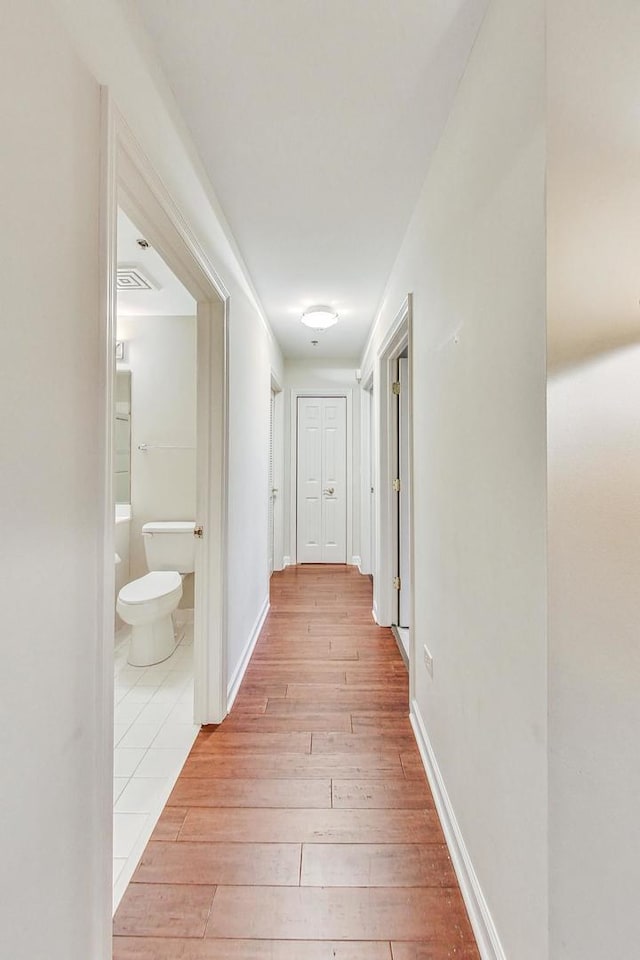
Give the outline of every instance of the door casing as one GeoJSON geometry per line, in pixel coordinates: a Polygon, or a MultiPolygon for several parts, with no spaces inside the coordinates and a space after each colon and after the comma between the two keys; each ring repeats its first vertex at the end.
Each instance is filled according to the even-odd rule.
{"type": "Polygon", "coordinates": [[[293,388],[290,392],[290,503],[289,561],[294,564],[298,562],[297,553],[297,410],[299,397],[344,397],[346,401],[346,563],[353,564],[353,539],[352,532],[353,498],[352,484],[353,470],[353,449],[352,388],[341,387],[336,390],[304,390],[293,388]]]}
{"type": "Polygon", "coordinates": [[[99,747],[95,758],[98,789],[97,834],[102,840],[96,847],[102,891],[100,924],[107,943],[111,927],[112,877],[112,831],[114,587],[113,428],[116,314],[117,220],[118,205],[132,218],[197,302],[198,369],[197,378],[198,427],[197,434],[197,518],[206,531],[197,551],[194,652],[194,720],[198,723],[220,722],[226,714],[227,598],[226,584],[228,457],[228,294],[202,248],[114,104],[107,87],[101,90],[102,144],[100,243],[100,343],[102,378],[98,387],[101,397],[100,421],[97,425],[103,470],[100,495],[100,549],[97,564],[101,600],[98,615],[103,637],[96,666],[99,693],[94,719],[99,747]]]}
{"type": "Polygon", "coordinates": [[[298,561],[310,563],[347,563],[346,544],[346,401],[342,396],[316,397],[298,398],[296,415],[297,421],[297,539],[298,561]],[[309,467],[303,452],[308,447],[301,433],[303,424],[307,419],[312,408],[319,409],[321,418],[317,421],[320,464],[320,476],[311,481],[317,488],[318,519],[319,525],[317,546],[305,545],[308,519],[304,517],[307,498],[302,495],[302,486],[310,482],[309,467]],[[339,444],[335,449],[332,476],[327,473],[329,460],[327,447],[328,431],[327,415],[329,406],[334,410],[339,444]],[[327,535],[328,524],[335,528],[335,540],[330,546],[327,535]],[[338,489],[326,489],[331,484],[337,484],[338,489]],[[318,555],[309,557],[309,553],[318,555]]]}
{"type": "MultiPolygon", "coordinates": [[[[414,562],[415,535],[413,521],[413,417],[412,386],[414,382],[414,365],[412,345],[412,295],[408,294],[395,317],[386,336],[362,373],[365,389],[373,383],[373,420],[375,439],[375,479],[374,483],[375,547],[373,562],[373,614],[377,623],[384,626],[392,625],[395,598],[393,584],[395,558],[397,553],[394,540],[397,522],[396,495],[392,488],[394,436],[392,386],[395,362],[404,349],[408,348],[409,366],[409,466],[410,560],[411,564],[410,587],[411,591],[410,664],[415,662],[415,633],[414,628],[415,585],[414,562]]],[[[415,671],[410,667],[410,695],[412,698],[415,671]]]]}

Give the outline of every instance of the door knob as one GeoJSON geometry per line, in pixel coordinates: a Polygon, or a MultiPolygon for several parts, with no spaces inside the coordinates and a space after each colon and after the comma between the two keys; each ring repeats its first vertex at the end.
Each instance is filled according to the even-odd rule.
{"type": "Polygon", "coordinates": [[[331,487],[325,490],[324,491],[325,495],[333,495],[335,491],[333,487],[331,487]]]}

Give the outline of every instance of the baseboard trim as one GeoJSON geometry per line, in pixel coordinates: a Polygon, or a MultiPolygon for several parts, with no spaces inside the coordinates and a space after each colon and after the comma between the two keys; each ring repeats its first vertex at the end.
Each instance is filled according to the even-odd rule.
{"type": "Polygon", "coordinates": [[[244,650],[237,667],[228,685],[227,692],[227,713],[231,710],[261,631],[268,613],[270,605],[269,599],[267,596],[251,632],[244,650]]]}
{"type": "Polygon", "coordinates": [[[283,569],[291,565],[291,557],[289,556],[284,556],[283,559],[283,569]]]}
{"type": "Polygon", "coordinates": [[[497,930],[484,896],[463,837],[417,703],[414,698],[411,703],[410,718],[423,764],[427,775],[447,844],[482,960],[506,960],[506,955],[500,941],[497,930]]]}
{"type": "Polygon", "coordinates": [[[374,620],[377,625],[380,625],[380,623],[376,604],[374,601],[372,608],[372,616],[374,620]]]}
{"type": "Polygon", "coordinates": [[[194,608],[177,608],[174,615],[175,617],[175,623],[178,625],[183,625],[194,622],[194,608]]]}
{"type": "Polygon", "coordinates": [[[351,559],[351,565],[358,567],[359,572],[363,572],[361,570],[361,565],[362,561],[360,556],[356,555],[354,555],[351,559]]]}
{"type": "Polygon", "coordinates": [[[391,630],[397,644],[399,652],[408,671],[409,671],[409,658],[408,653],[405,649],[397,626],[391,625],[391,630]]]}

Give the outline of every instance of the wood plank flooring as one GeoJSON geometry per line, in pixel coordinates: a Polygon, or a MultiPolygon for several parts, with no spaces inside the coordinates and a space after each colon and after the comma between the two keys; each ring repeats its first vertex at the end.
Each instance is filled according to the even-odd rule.
{"type": "Polygon", "coordinates": [[[113,960],[480,960],[408,719],[408,677],[391,632],[372,623],[370,581],[348,566],[303,566],[273,574],[270,612],[231,714],[218,728],[201,731],[114,919],[113,960]]]}

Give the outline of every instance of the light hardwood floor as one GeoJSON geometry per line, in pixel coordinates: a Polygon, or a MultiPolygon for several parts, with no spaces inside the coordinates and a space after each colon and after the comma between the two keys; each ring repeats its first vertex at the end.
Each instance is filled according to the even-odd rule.
{"type": "Polygon", "coordinates": [[[480,960],[409,723],[407,673],[391,633],[371,621],[371,582],[349,566],[303,566],[273,574],[271,610],[231,714],[218,728],[201,731],[114,919],[114,960],[480,960]]]}

